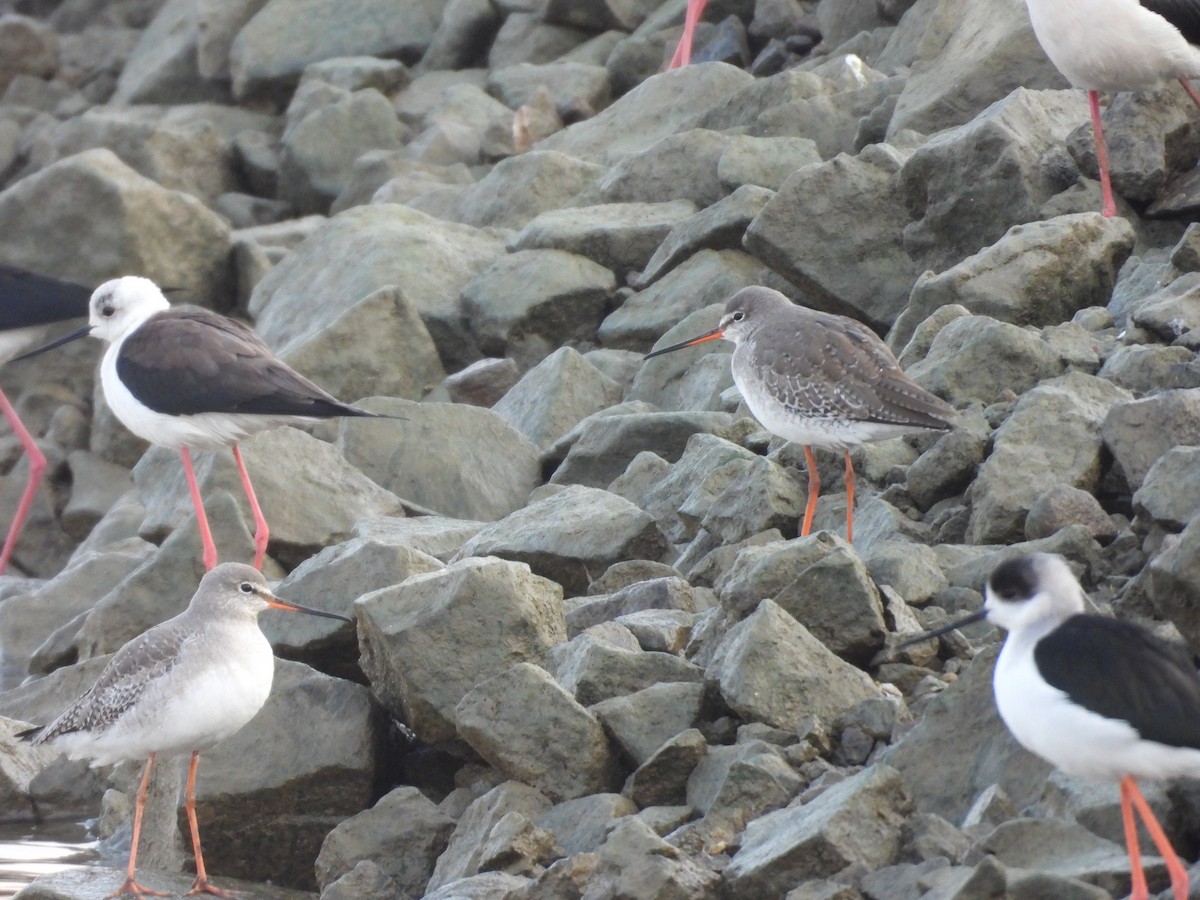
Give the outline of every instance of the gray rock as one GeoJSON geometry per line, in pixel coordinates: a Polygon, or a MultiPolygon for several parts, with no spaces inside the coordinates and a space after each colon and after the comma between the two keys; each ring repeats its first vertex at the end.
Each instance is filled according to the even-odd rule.
{"type": "Polygon", "coordinates": [[[553,833],[559,845],[569,854],[592,852],[602,844],[607,832],[618,819],[638,813],[638,807],[623,795],[602,793],[560,802],[542,815],[537,824],[553,833]]]}
{"type": "Polygon", "coordinates": [[[501,160],[477,183],[466,188],[456,200],[454,219],[469,225],[521,229],[541,214],[566,205],[571,199],[585,190],[603,174],[603,167],[556,152],[543,150],[537,149],[501,160]]]}
{"type": "MultiPolygon", "coordinates": [[[[384,287],[397,288],[420,315],[448,369],[458,369],[480,357],[467,337],[459,295],[464,287],[504,252],[501,242],[493,236],[470,227],[443,222],[400,205],[381,204],[350,209],[331,220],[289,254],[256,285],[249,306],[259,334],[285,357],[292,346],[307,343],[344,314],[347,306],[366,299],[384,287]]],[[[392,327],[385,330],[373,321],[369,334],[389,351],[385,363],[372,352],[339,357],[339,365],[356,377],[378,379],[381,373],[396,369],[396,347],[407,347],[408,311],[400,308],[387,319],[392,327]]],[[[409,380],[424,373],[423,335],[413,345],[419,362],[409,380]]]]}
{"type": "Polygon", "coordinates": [[[986,20],[979,20],[958,4],[937,4],[918,45],[912,73],[898,101],[887,131],[891,136],[906,128],[929,134],[968,120],[974,112],[1008,95],[1014,88],[1057,88],[1065,86],[1063,77],[1053,68],[1033,36],[1025,7],[1014,0],[1001,0],[986,20]]]}
{"type": "Polygon", "coordinates": [[[900,151],[882,144],[855,157],[842,156],[797,170],[779,189],[746,231],[745,249],[804,291],[811,304],[827,311],[849,315],[886,330],[906,305],[910,290],[922,268],[906,252],[901,235],[911,216],[904,204],[899,173],[904,159],[900,151]]]}
{"type": "Polygon", "coordinates": [[[553,484],[579,484],[593,486],[606,486],[623,473],[628,465],[639,452],[648,449],[670,461],[680,457],[693,434],[701,432],[721,434],[732,424],[732,417],[725,413],[705,412],[639,412],[589,417],[580,423],[578,439],[572,443],[564,461],[551,478],[553,484]]]}
{"type": "Polygon", "coordinates": [[[1025,535],[1025,520],[1033,504],[1054,485],[1063,484],[1089,491],[1095,490],[1101,474],[1102,450],[1101,428],[1107,416],[1129,396],[1103,379],[1071,372],[1027,392],[1017,404],[1007,421],[995,433],[992,453],[982,466],[968,493],[972,508],[967,537],[970,543],[1008,543],[1025,535]]]}
{"type": "Polygon", "coordinates": [[[463,289],[462,298],[470,329],[481,352],[497,356],[508,355],[523,368],[530,368],[557,348],[572,341],[587,341],[594,337],[617,285],[612,271],[583,256],[556,250],[525,250],[501,257],[463,289]]]}
{"type": "MultiPolygon", "coordinates": [[[[722,304],[741,288],[760,283],[761,265],[752,257],[737,249],[699,249],[646,288],[630,296],[601,323],[597,336],[604,346],[643,352],[689,315],[715,304],[722,304]]],[[[679,224],[678,229],[710,212],[705,210],[679,224]]],[[[672,241],[670,234],[655,253],[655,259],[672,241]]],[[[653,258],[648,266],[654,268],[653,258]]]]}
{"type": "Polygon", "coordinates": [[[871,71],[863,66],[861,57],[855,55],[848,57],[836,57],[829,61],[837,69],[827,73],[846,83],[832,93],[823,92],[766,110],[758,118],[755,131],[765,136],[808,136],[815,141],[822,158],[830,159],[842,154],[853,155],[869,144],[878,144],[884,142],[886,121],[906,80],[902,77],[878,78],[865,82],[860,76],[871,71]]]}
{"type": "Polygon", "coordinates": [[[947,587],[948,583],[931,548],[904,542],[882,542],[875,545],[863,555],[863,561],[873,581],[880,586],[886,585],[892,588],[910,605],[921,606],[937,593],[947,587]]]}
{"type": "Polygon", "coordinates": [[[700,683],[705,675],[699,667],[673,654],[622,648],[584,633],[551,651],[549,663],[559,683],[583,705],[590,706],[609,699],[642,691],[653,685],[674,682],[700,683]]]}
{"type": "Polygon", "coordinates": [[[213,303],[230,295],[228,256],[231,247],[229,230],[222,220],[192,196],[160,187],[126,166],[109,150],[95,149],[69,157],[19,181],[0,193],[0,228],[6,233],[5,262],[83,284],[95,284],[134,270],[163,285],[187,285],[191,296],[213,303]],[[71,243],[40,240],[38,235],[72,233],[71,243]],[[89,211],[84,220],[79,217],[81,207],[89,211]]]}
{"type": "Polygon", "coordinates": [[[547,448],[586,417],[619,402],[622,388],[571,347],[561,347],[528,371],[493,407],[493,411],[541,449],[547,448]]]}
{"type": "MultiPolygon", "coordinates": [[[[702,684],[678,681],[654,684],[637,691],[603,700],[590,707],[628,759],[635,765],[642,766],[668,741],[692,728],[701,717],[705,699],[705,689],[702,684]]],[[[646,805],[635,797],[639,805],[646,805]]]]}
{"type": "Polygon", "coordinates": [[[514,147],[513,112],[484,92],[482,88],[471,83],[459,83],[447,87],[441,97],[428,112],[424,120],[425,129],[409,142],[406,151],[410,157],[427,162],[440,163],[462,162],[470,165],[512,154],[514,147]]]}
{"type": "Polygon", "coordinates": [[[390,422],[370,420],[344,420],[339,429],[339,446],[347,459],[358,466],[368,477],[407,500],[452,518],[495,520],[523,507],[529,492],[541,482],[537,448],[493,411],[461,404],[417,404],[379,399],[366,403],[364,407],[398,417],[390,422]]]}
{"type": "Polygon", "coordinates": [[[717,177],[717,166],[729,139],[723,133],[701,129],[692,129],[664,137],[644,149],[630,153],[610,168],[593,190],[600,201],[607,203],[640,202],[668,202],[676,200],[690,200],[700,208],[709,206],[726,194],[717,177]]]}
{"type": "Polygon", "coordinates": [[[505,19],[491,46],[487,60],[489,69],[501,69],[524,62],[535,64],[549,63],[557,59],[586,40],[587,33],[577,28],[545,23],[527,11],[512,11],[505,19]]]}
{"type": "Polygon", "coordinates": [[[418,3],[407,9],[404,17],[396,17],[376,0],[359,0],[352,5],[334,10],[311,0],[299,4],[278,0],[269,1],[239,32],[230,50],[230,68],[235,98],[240,100],[267,99],[278,103],[287,96],[309,64],[336,57],[362,55],[413,62],[427,49],[439,22],[444,4],[441,0],[418,3]]]}
{"type": "Polygon", "coordinates": [[[1117,537],[1119,526],[1091,493],[1069,485],[1060,483],[1052,487],[1035,500],[1029,510],[1025,524],[1025,536],[1028,541],[1049,537],[1064,527],[1074,524],[1081,524],[1087,527],[1096,539],[1106,543],[1117,537]]]}
{"type": "Polygon", "coordinates": [[[370,88],[349,93],[337,101],[323,105],[288,128],[282,140],[279,176],[278,195],[303,213],[324,212],[350,183],[355,161],[365,152],[373,150],[398,150],[403,144],[403,130],[389,101],[377,90],[370,88]]]}
{"type": "Polygon", "coordinates": [[[393,714],[408,724],[427,743],[438,744],[456,736],[454,707],[472,687],[520,662],[540,663],[552,646],[566,639],[561,610],[561,595],[556,585],[531,573],[526,565],[495,559],[467,559],[436,572],[410,578],[398,585],[373,592],[358,600],[362,665],[376,695],[393,714]],[[503,647],[493,640],[497,632],[506,635],[503,647]]]}
{"type": "Polygon", "coordinates": [[[985,404],[997,402],[1029,390],[1041,382],[1062,374],[1064,364],[1044,338],[1035,331],[982,316],[962,316],[952,320],[937,332],[925,358],[910,367],[908,374],[926,389],[953,402],[977,400],[985,404]]]}
{"type": "Polygon", "coordinates": [[[711,821],[721,820],[740,830],[750,821],[787,804],[799,791],[802,785],[801,778],[784,760],[775,747],[760,740],[750,740],[730,746],[712,747],[697,763],[687,781],[687,802],[711,821]]]}
{"type": "Polygon", "coordinates": [[[360,520],[355,526],[354,537],[407,547],[434,557],[444,562],[454,555],[463,542],[483,528],[484,523],[435,516],[423,515],[418,517],[404,518],[390,517],[360,520]]]}
{"type": "Polygon", "coordinates": [[[863,563],[848,544],[828,532],[822,531],[808,537],[746,548],[739,553],[733,565],[715,584],[723,606],[736,619],[755,611],[761,599],[769,597],[785,612],[804,626],[829,649],[840,656],[862,662],[867,662],[881,645],[886,628],[882,600],[863,563]]]}
{"type": "Polygon", "coordinates": [[[387,900],[402,897],[400,887],[380,867],[370,860],[360,860],[354,867],[340,877],[325,886],[320,895],[325,900],[353,900],[358,897],[372,896],[387,900]]]}
{"type": "MultiPolygon", "coordinates": [[[[939,307],[958,303],[972,313],[1019,325],[1053,325],[1069,320],[1075,312],[1111,295],[1117,273],[1133,249],[1134,232],[1125,219],[1104,219],[1097,213],[1082,213],[1011,227],[1001,240],[939,274],[922,276],[913,287],[910,303],[896,323],[891,339],[901,344],[911,337],[914,327],[939,307]]],[[[952,218],[957,227],[963,227],[960,216],[952,218]]]]}
{"type": "Polygon", "coordinates": [[[655,609],[648,609],[624,615],[615,620],[615,624],[622,625],[632,633],[642,650],[681,654],[690,640],[692,627],[695,620],[695,614],[685,610],[655,609]]]}
{"type": "Polygon", "coordinates": [[[911,802],[901,774],[888,766],[877,765],[844,779],[808,803],[767,814],[748,824],[740,848],[722,876],[726,889],[740,896],[780,896],[801,879],[830,876],[854,862],[875,870],[892,862],[900,848],[902,818],[911,810],[911,802]],[[864,820],[872,823],[871,828],[863,828],[864,820]]]}
{"type": "Polygon", "coordinates": [[[449,376],[429,395],[428,399],[442,399],[441,394],[450,402],[490,408],[504,396],[517,382],[520,376],[520,371],[514,359],[493,357],[480,360],[449,376]]]}
{"type": "Polygon", "coordinates": [[[56,74],[59,67],[59,43],[57,34],[50,28],[33,18],[7,13],[0,17],[0,58],[3,62],[0,66],[0,94],[6,89],[14,78],[22,74],[42,78],[49,78],[56,74]]]}
{"type": "Polygon", "coordinates": [[[468,168],[461,164],[443,166],[424,163],[406,157],[402,151],[380,150],[369,150],[355,158],[351,167],[348,180],[330,208],[330,214],[335,215],[347,209],[372,202],[383,203],[401,203],[439,188],[472,184],[474,180],[468,168]]]}
{"type": "Polygon", "coordinates": [[[229,85],[201,78],[198,66],[199,20],[197,5],[183,0],[171,0],[159,7],[153,19],[145,29],[125,61],[111,97],[118,104],[145,103],[173,103],[227,99],[229,85]]]}
{"type": "Polygon", "coordinates": [[[655,834],[649,826],[636,817],[627,817],[616,825],[598,851],[598,862],[589,889],[600,896],[621,896],[645,898],[649,900],[714,900],[719,894],[719,876],[655,834]]]}
{"type": "Polygon", "coordinates": [[[315,79],[351,92],[367,89],[373,89],[389,97],[399,92],[411,82],[411,76],[407,67],[395,59],[382,59],[371,56],[351,56],[325,59],[307,66],[301,79],[301,84],[315,79]]]}
{"type": "MultiPolygon", "coordinates": [[[[1139,489],[1135,492],[1132,498],[1135,512],[1148,518],[1171,530],[1181,530],[1200,513],[1200,487],[1193,477],[1200,455],[1200,447],[1177,447],[1169,450],[1152,465],[1139,489]]],[[[0,617],[4,613],[0,607],[0,617]]]]}
{"type": "MultiPolygon", "coordinates": [[[[101,892],[121,883],[125,875],[125,868],[92,864],[87,866],[71,867],[37,878],[22,890],[23,900],[64,900],[68,898],[85,898],[89,900],[100,900],[101,892]]],[[[252,894],[265,900],[312,900],[314,893],[264,883],[260,881],[235,879],[222,875],[219,880],[221,887],[233,891],[252,894]]],[[[139,882],[150,888],[171,895],[183,895],[190,887],[195,877],[191,874],[172,874],[155,867],[139,865],[139,882]]],[[[139,860],[145,860],[145,852],[139,854],[139,860]]]]}
{"type": "Polygon", "coordinates": [[[313,862],[328,831],[340,821],[366,807],[371,798],[376,775],[376,731],[379,715],[365,687],[324,675],[296,662],[277,661],[271,696],[252,722],[203,756],[196,803],[205,816],[205,848],[208,859],[221,861],[221,872],[240,877],[308,887],[313,886],[313,862]],[[281,837],[281,827],[287,835],[287,846],[268,853],[246,853],[245,848],[268,846],[281,837]],[[300,740],[294,725],[303,721],[314,739],[300,740]]]}
{"type": "Polygon", "coordinates": [[[750,135],[736,135],[731,137],[718,162],[718,179],[726,190],[733,191],[744,185],[756,185],[777,191],[790,176],[801,168],[822,161],[815,141],[805,137],[757,137],[750,135]]]}
{"type": "Polygon", "coordinates": [[[516,813],[531,821],[536,821],[553,805],[545,796],[533,788],[513,781],[505,781],[471,803],[460,817],[447,849],[439,858],[427,890],[431,893],[458,880],[478,873],[485,846],[494,829],[508,815],[516,813]]]}
{"type": "Polygon", "coordinates": [[[682,804],[686,797],[688,782],[692,773],[709,749],[702,733],[697,728],[689,728],[664,741],[627,779],[625,792],[635,803],[644,808],[669,804],[682,804]]]}
{"type": "Polygon", "coordinates": [[[1200,326],[1200,273],[1186,273],[1163,288],[1143,298],[1131,311],[1132,322],[1140,328],[1162,340],[1188,346],[1194,344],[1195,332],[1200,326]]]}
{"type": "Polygon", "coordinates": [[[543,248],[564,250],[584,256],[618,273],[642,269],[674,225],[695,212],[696,208],[690,201],[677,200],[658,203],[614,203],[598,206],[557,209],[542,213],[527,224],[508,244],[511,251],[543,248]]]}
{"type": "Polygon", "coordinates": [[[1191,647],[1200,645],[1200,621],[1192,601],[1196,588],[1200,581],[1196,560],[1197,542],[1200,538],[1200,527],[1194,519],[1177,537],[1168,538],[1162,550],[1151,558],[1147,567],[1148,583],[1145,588],[1150,600],[1161,616],[1171,621],[1191,647]]]}
{"type": "Polygon", "coordinates": [[[441,21],[434,34],[429,48],[421,59],[421,65],[425,70],[448,69],[454,70],[466,68],[484,57],[488,46],[499,26],[499,11],[487,0],[447,0],[441,21]]]}
{"type": "Polygon", "coordinates": [[[645,580],[626,585],[611,594],[594,595],[597,588],[606,578],[596,579],[589,587],[589,597],[567,600],[566,616],[569,634],[576,634],[597,624],[611,621],[644,611],[680,611],[688,614],[696,609],[694,592],[688,582],[679,577],[672,568],[649,561],[628,561],[628,563],[618,563],[613,567],[642,562],[650,570],[644,573],[648,576],[645,580]],[[668,574],[659,573],[665,569],[668,574]]]}
{"type": "Polygon", "coordinates": [[[555,801],[571,799],[612,789],[619,783],[618,766],[603,729],[596,717],[585,709],[544,670],[535,665],[521,663],[473,687],[458,704],[454,713],[459,735],[487,762],[509,778],[528,783],[555,801]]]}
{"type": "Polygon", "coordinates": [[[647,79],[595,117],[542,141],[542,149],[555,150],[590,161],[610,164],[630,154],[647,148],[662,138],[683,131],[752,80],[745,72],[721,63],[711,63],[690,67],[688,72],[668,71],[647,79]]]}
{"type": "Polygon", "coordinates": [[[754,613],[733,627],[721,638],[705,671],[706,680],[715,683],[728,706],[747,721],[759,721],[782,728],[794,728],[805,715],[831,720],[860,701],[875,695],[875,689],[867,676],[826,649],[810,632],[770,599],[764,599],[754,613]]]}
{"type": "Polygon", "coordinates": [[[61,514],[63,529],[77,540],[82,540],[114,505],[133,485],[128,470],[112,464],[85,450],[72,451],[68,458],[71,475],[71,494],[61,514]]]}
{"type": "Polygon", "coordinates": [[[1184,445],[1200,445],[1200,389],[1167,390],[1146,398],[1114,404],[1104,420],[1101,432],[1105,444],[1113,454],[1115,466],[1131,490],[1136,491],[1143,483],[1146,475],[1156,460],[1173,447],[1184,445]]]}
{"type": "Polygon", "coordinates": [[[487,91],[513,110],[534,102],[541,90],[547,90],[555,106],[580,102],[596,113],[603,109],[610,103],[611,93],[608,71],[602,66],[562,60],[547,64],[521,64],[493,70],[488,75],[487,91]]]}

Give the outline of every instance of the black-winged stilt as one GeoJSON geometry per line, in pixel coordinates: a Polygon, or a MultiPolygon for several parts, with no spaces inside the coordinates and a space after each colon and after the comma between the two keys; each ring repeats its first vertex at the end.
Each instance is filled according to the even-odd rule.
{"type": "Polygon", "coordinates": [[[146,759],[134,810],[132,842],[125,881],[109,898],[125,894],[162,896],[135,882],[137,849],[151,771],[156,757],[191,753],[184,798],[197,870],[191,892],[233,897],[209,881],[203,859],[195,810],[195,785],[199,754],[244,727],[268,700],[275,663],[271,647],[258,626],[258,616],[264,609],[275,608],[353,622],[345,616],[294,604],[274,596],[262,575],[250,566],[228,562],[206,573],[185,612],[135,637],[113,655],[93,686],[50,724],[18,733],[18,737],[65,752],[72,759],[90,759],[95,766],[126,760],[146,759]]]}
{"type": "Polygon", "coordinates": [[[1155,88],[1170,80],[1178,80],[1199,108],[1200,95],[1187,79],[1200,76],[1200,31],[1200,3],[1195,0],[1025,0],[1035,35],[1053,64],[1071,84],[1087,90],[1103,196],[1102,215],[1116,216],[1105,139],[1100,115],[1099,92],[1135,91],[1155,88]]]}
{"type": "Polygon", "coordinates": [[[1175,900],[1187,900],[1188,875],[1135,781],[1200,775],[1200,679],[1189,653],[1135,624],[1087,612],[1081,587],[1062,558],[1036,553],[1006,561],[991,573],[982,610],[919,637],[919,641],[986,618],[1009,632],[995,665],[993,688],[1000,717],[1022,745],[1071,775],[1118,782],[1133,885],[1132,900],[1147,900],[1148,894],[1137,838],[1135,809],[1167,864],[1175,900]]]}
{"type": "Polygon", "coordinates": [[[800,535],[809,535],[820,487],[812,446],[843,451],[847,494],[847,540],[852,540],[855,475],[848,448],[911,433],[950,430],[956,415],[953,408],[918,385],[903,372],[887,345],[867,327],[851,318],[819,312],[794,304],[781,293],[762,286],[743,287],[729,301],[717,328],[647,354],[646,359],[720,338],[733,341],[732,376],[750,411],[768,431],[804,447],[808,473],[808,499],[800,535]]]}
{"type": "MultiPolygon", "coordinates": [[[[0,264],[0,363],[7,362],[41,337],[46,325],[87,316],[89,290],[84,286],[0,264]]],[[[4,571],[10,559],[46,468],[46,459],[6,396],[0,390],[0,411],[9,422],[29,459],[31,470],[0,554],[0,574],[4,571]]]]}
{"type": "Polygon", "coordinates": [[[284,423],[340,417],[379,417],[373,413],[342,403],[282,362],[260,338],[244,324],[194,305],[172,308],[160,289],[146,277],[126,276],[103,283],[91,296],[89,324],[20,358],[30,356],[90,334],[110,343],[101,361],[101,381],[107,405],[127,428],[150,443],[180,451],[200,529],[206,570],[215,567],[217,558],[189,451],[230,446],[255,520],[255,568],[261,568],[270,534],[237,444],[243,437],[284,423]]]}

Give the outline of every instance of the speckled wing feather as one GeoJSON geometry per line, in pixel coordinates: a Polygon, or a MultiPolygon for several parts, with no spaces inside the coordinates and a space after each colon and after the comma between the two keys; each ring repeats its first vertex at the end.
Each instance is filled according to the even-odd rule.
{"type": "Polygon", "coordinates": [[[1177,28],[1188,42],[1194,44],[1200,44],[1200,0],[1140,0],[1141,6],[1161,16],[1177,28]]]}
{"type": "Polygon", "coordinates": [[[754,364],[759,367],[765,386],[786,402],[821,418],[900,425],[941,430],[951,427],[954,409],[910,380],[897,365],[885,345],[862,324],[850,318],[807,311],[797,318],[797,329],[786,327],[765,341],[754,364]]]}
{"type": "Polygon", "coordinates": [[[241,323],[199,307],[184,306],[155,314],[135,331],[122,344],[116,366],[119,377],[136,399],[155,412],[171,415],[187,415],[213,412],[326,418],[336,416],[375,416],[343,403],[285,365],[254,332],[241,323]]]}
{"type": "Polygon", "coordinates": [[[181,648],[196,635],[173,620],[152,628],[120,649],[108,663],[93,686],[50,724],[27,734],[35,744],[41,744],[63,734],[82,731],[101,731],[111,725],[138,700],[149,684],[161,677],[177,663],[181,648]]]}
{"type": "Polygon", "coordinates": [[[87,317],[90,289],[80,285],[8,266],[0,265],[0,330],[10,330],[87,317]]]}

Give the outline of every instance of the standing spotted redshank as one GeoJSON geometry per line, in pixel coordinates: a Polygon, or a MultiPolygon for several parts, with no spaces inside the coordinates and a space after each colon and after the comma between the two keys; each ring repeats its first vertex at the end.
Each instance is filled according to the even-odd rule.
{"type": "MultiPolygon", "coordinates": [[[[6,362],[40,338],[47,325],[86,316],[88,312],[88,289],[79,285],[0,264],[0,362],[6,362]]],[[[29,476],[0,554],[0,574],[4,571],[12,555],[18,538],[32,505],[47,464],[46,459],[6,396],[0,390],[0,412],[8,420],[30,461],[29,476]]]]}
{"type": "Polygon", "coordinates": [[[993,686],[999,714],[1018,742],[1065,772],[1082,777],[1118,782],[1132,878],[1131,900],[1148,900],[1147,882],[1142,868],[1134,809],[1167,863],[1175,900],[1188,898],[1188,875],[1134,779],[1200,778],[1200,679],[1190,653],[1134,623],[1085,612],[1083,591],[1063,559],[1045,553],[1018,557],[998,565],[989,578],[984,609],[906,643],[915,643],[985,618],[1009,631],[994,669],[993,686]]]}
{"type": "Polygon", "coordinates": [[[1087,91],[1103,197],[1102,214],[1107,217],[1116,216],[1106,146],[1100,114],[1099,92],[1135,91],[1154,88],[1176,79],[1200,108],[1200,92],[1187,80],[1200,74],[1200,31],[1200,2],[1196,0],[1025,0],[1033,30],[1046,55],[1069,82],[1087,91]]]}
{"type": "Polygon", "coordinates": [[[255,567],[261,569],[270,534],[237,444],[243,437],[283,424],[339,417],[375,417],[379,415],[342,403],[279,360],[261,338],[240,322],[195,306],[172,308],[160,289],[149,279],[128,275],[102,284],[91,296],[89,325],[19,358],[25,358],[90,334],[110,343],[101,361],[101,380],[106,401],[119,420],[136,435],[158,446],[179,450],[200,529],[206,570],[217,564],[217,556],[189,452],[230,446],[255,520],[255,567]]]}
{"type": "Polygon", "coordinates": [[[721,338],[733,341],[732,376],[751,412],[767,430],[791,442],[803,444],[808,472],[808,498],[800,536],[809,535],[821,485],[812,446],[843,451],[845,458],[845,481],[847,493],[847,540],[852,542],[855,478],[849,447],[912,433],[950,430],[956,414],[953,408],[915,383],[902,371],[890,349],[867,327],[852,319],[797,306],[779,292],[759,285],[741,289],[729,300],[718,327],[695,337],[651,352],[648,358],[721,338]]]}
{"type": "Polygon", "coordinates": [[[191,752],[185,796],[197,873],[190,893],[204,892],[223,897],[233,896],[209,882],[203,859],[195,810],[195,785],[199,753],[233,734],[251,720],[267,700],[273,678],[274,662],[271,646],[257,625],[258,614],[270,607],[353,622],[345,616],[300,606],[274,596],[262,575],[250,566],[228,562],[206,573],[185,612],[144,632],[115,653],[93,686],[49,725],[21,732],[18,737],[64,751],[71,759],[90,759],[93,765],[107,765],[124,760],[145,759],[134,812],[132,840],[126,880],[110,897],[128,893],[139,898],[146,894],[161,895],[135,882],[137,848],[151,771],[156,757],[191,752]]]}

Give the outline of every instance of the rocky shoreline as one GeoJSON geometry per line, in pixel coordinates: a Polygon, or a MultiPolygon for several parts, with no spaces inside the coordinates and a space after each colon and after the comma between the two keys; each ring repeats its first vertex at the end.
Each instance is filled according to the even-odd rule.
{"type": "MultiPolygon", "coordinates": [[[[279,659],[271,699],[252,723],[201,760],[198,800],[209,872],[256,896],[487,898],[887,900],[1122,896],[1130,890],[1116,789],[1064,776],[1018,747],[995,714],[989,678],[999,636],[985,627],[898,650],[904,639],[977,607],[996,562],[1035,548],[1065,556],[1098,606],[1200,648],[1200,478],[1200,229],[1200,117],[1183,91],[1114,96],[1104,114],[1121,217],[1103,219],[1086,104],[1041,54],[1021,0],[711,0],[691,67],[662,73],[680,32],[685,0],[353,0],[9,0],[0,3],[0,261],[88,285],[135,273],[177,290],[171,297],[246,318],[285,361],[342,399],[403,418],[275,429],[241,444],[273,533],[265,572],[285,599],[354,616],[357,624],[262,617],[279,659]],[[852,453],[860,481],[853,544],[847,543],[840,457],[818,453],[823,485],[813,536],[795,537],[806,497],[803,455],[747,416],[720,341],[643,362],[646,351],[711,329],[729,295],[763,283],[813,307],[858,318],[886,337],[909,375],[959,410],[955,431],[864,446],[852,453]]],[[[0,379],[49,458],[49,476],[0,591],[0,657],[28,677],[0,695],[0,821],[94,814],[107,860],[122,866],[137,765],[98,771],[33,753],[11,737],[74,699],[124,641],[182,610],[202,575],[196,526],[176,455],[132,438],[99,397],[94,340],[3,369],[0,379]]],[[[178,766],[156,776],[140,860],[152,885],[187,888],[178,766]]],[[[203,453],[196,465],[221,559],[250,559],[252,524],[229,453],[203,453]]],[[[1195,784],[1145,785],[1150,802],[1186,859],[1200,846],[1195,784]]],[[[47,876],[21,897],[99,897],[117,884],[96,876],[47,876]]],[[[0,512],[15,508],[28,466],[5,431],[0,512]]],[[[1165,868],[1148,858],[1151,887],[1166,887],[1165,868]]]]}

